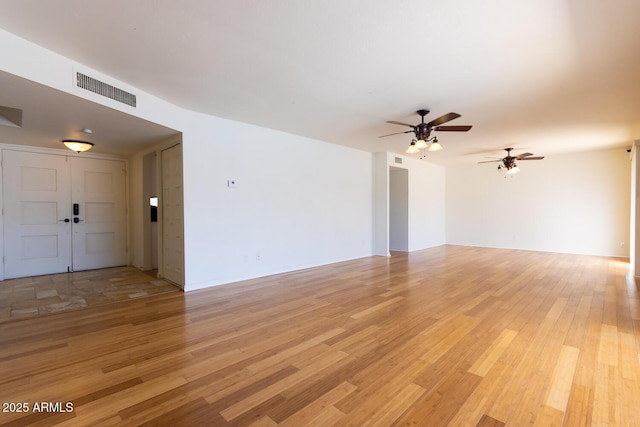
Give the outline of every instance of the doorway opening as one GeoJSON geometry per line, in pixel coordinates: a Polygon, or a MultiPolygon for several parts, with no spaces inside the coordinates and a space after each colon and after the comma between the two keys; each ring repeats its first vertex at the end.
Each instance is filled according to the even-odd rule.
{"type": "Polygon", "coordinates": [[[143,247],[142,270],[157,270],[158,276],[184,288],[184,240],[182,172],[182,144],[174,140],[174,144],[147,154],[143,158],[142,189],[143,223],[143,247]]]}
{"type": "Polygon", "coordinates": [[[409,248],[409,220],[408,216],[409,212],[408,197],[408,170],[390,166],[389,169],[389,251],[397,251],[408,252],[409,248]]]}

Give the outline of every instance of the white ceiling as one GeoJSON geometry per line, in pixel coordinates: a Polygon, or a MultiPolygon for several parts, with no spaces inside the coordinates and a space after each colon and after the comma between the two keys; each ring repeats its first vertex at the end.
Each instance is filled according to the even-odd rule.
{"type": "MultiPolygon", "coordinates": [[[[0,27],[97,70],[185,108],[370,151],[404,151],[411,139],[408,134],[379,139],[379,135],[407,130],[386,120],[419,123],[415,109],[431,109],[427,121],[452,111],[463,115],[448,125],[474,125],[468,133],[438,133],[445,150],[429,154],[429,160],[439,164],[476,163],[508,146],[542,155],[615,146],[627,147],[640,136],[640,1],[634,0],[502,0],[392,1],[306,0],[182,0],[55,0],[0,0],[0,27]]],[[[0,105],[7,105],[3,80],[0,105]]],[[[67,121],[81,123],[69,114],[67,121]]]]}

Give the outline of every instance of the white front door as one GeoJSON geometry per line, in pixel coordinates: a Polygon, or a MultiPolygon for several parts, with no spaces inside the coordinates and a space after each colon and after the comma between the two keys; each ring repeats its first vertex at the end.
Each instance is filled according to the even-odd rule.
{"type": "Polygon", "coordinates": [[[72,228],[73,270],[84,270],[117,266],[127,264],[126,223],[125,164],[120,161],[116,161],[73,157],[70,159],[71,173],[72,228]]]}
{"type": "Polygon", "coordinates": [[[126,230],[126,219],[125,166],[123,162],[4,150],[3,159],[5,278],[10,278],[127,265],[126,230]]]}
{"type": "Polygon", "coordinates": [[[5,277],[10,278],[64,272],[71,268],[71,205],[69,188],[70,176],[66,157],[13,151],[3,151],[3,170],[5,277]]]}

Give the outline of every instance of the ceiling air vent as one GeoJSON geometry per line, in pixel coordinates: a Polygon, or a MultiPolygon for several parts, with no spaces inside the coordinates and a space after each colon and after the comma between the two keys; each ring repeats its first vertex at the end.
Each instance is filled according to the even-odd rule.
{"type": "Polygon", "coordinates": [[[397,157],[396,156],[394,160],[396,164],[402,164],[402,159],[403,158],[397,157]]]}
{"type": "Polygon", "coordinates": [[[76,72],[76,82],[77,86],[84,89],[100,95],[136,108],[136,95],[130,93],[93,78],[79,72],[76,72]]]}

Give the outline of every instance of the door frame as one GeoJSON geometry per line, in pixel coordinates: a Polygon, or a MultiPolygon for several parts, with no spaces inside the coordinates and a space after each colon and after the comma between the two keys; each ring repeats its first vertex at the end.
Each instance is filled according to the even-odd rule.
{"type": "Polygon", "coordinates": [[[160,150],[157,157],[159,185],[158,190],[158,249],[159,277],[163,278],[175,284],[184,289],[185,285],[185,260],[184,256],[185,252],[184,241],[184,191],[183,146],[181,141],[172,145],[168,145],[160,150]],[[181,167],[180,184],[182,196],[180,203],[182,211],[181,229],[182,239],[182,258],[181,262],[182,276],[178,278],[172,277],[166,272],[167,264],[164,257],[165,246],[164,233],[166,225],[164,207],[165,202],[163,194],[165,188],[164,175],[163,156],[164,152],[175,148],[179,149],[180,153],[180,158],[182,163],[181,167]]]}
{"type": "MultiPolygon", "coordinates": [[[[97,153],[86,152],[79,154],[65,148],[59,149],[53,149],[21,145],[0,143],[0,165],[3,164],[3,156],[4,150],[18,151],[45,154],[57,155],[69,157],[79,157],[108,160],[116,160],[124,162],[125,168],[125,201],[126,211],[125,228],[127,248],[131,247],[130,236],[130,224],[129,171],[129,159],[123,156],[110,155],[97,153]]],[[[0,215],[0,243],[0,255],[2,262],[0,265],[0,280],[5,280],[5,266],[4,262],[5,258],[4,243],[5,239],[4,232],[4,214],[0,215]]],[[[3,191],[4,187],[4,174],[0,172],[0,210],[4,213],[4,197],[3,191]]],[[[127,252],[127,263],[131,265],[131,251],[127,252]]]]}

